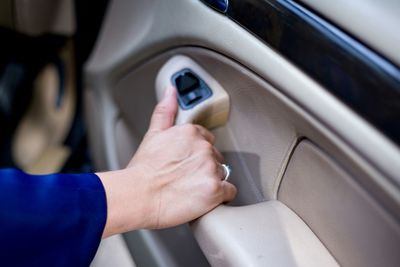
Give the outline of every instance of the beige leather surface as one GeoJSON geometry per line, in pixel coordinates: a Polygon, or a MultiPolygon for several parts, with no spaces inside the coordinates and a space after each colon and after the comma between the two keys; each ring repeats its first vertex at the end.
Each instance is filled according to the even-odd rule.
{"type": "Polygon", "coordinates": [[[296,149],[290,162],[279,192],[278,199],[296,212],[315,233],[342,266],[364,267],[371,266],[400,266],[400,225],[356,182],[335,162],[317,147],[308,141],[302,141],[296,149]]]}
{"type": "Polygon", "coordinates": [[[212,212],[206,215],[192,226],[198,241],[207,258],[213,267],[244,267],[275,266],[280,267],[313,266],[317,267],[339,266],[335,260],[309,228],[299,217],[283,204],[277,201],[270,201],[248,206],[236,207],[221,206],[212,212]]]}
{"type": "Polygon", "coordinates": [[[330,20],[337,24],[347,31],[378,51],[400,66],[400,55],[397,50],[400,46],[400,32],[397,25],[400,25],[400,1],[396,0],[350,0],[352,1],[344,0],[327,1],[315,0],[299,0],[321,13],[330,20]]]}

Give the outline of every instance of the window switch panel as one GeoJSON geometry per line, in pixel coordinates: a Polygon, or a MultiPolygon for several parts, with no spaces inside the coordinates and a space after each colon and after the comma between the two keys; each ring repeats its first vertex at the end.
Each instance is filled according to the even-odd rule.
{"type": "Polygon", "coordinates": [[[202,102],[208,98],[212,96],[212,91],[206,83],[195,74],[192,70],[188,69],[183,69],[172,76],[171,80],[173,85],[177,88],[178,96],[178,101],[180,106],[183,110],[187,110],[192,108],[202,102]]]}

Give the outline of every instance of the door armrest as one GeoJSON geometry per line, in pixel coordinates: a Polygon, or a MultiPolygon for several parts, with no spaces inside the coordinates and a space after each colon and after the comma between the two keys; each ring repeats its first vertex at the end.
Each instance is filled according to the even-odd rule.
{"type": "Polygon", "coordinates": [[[305,223],[292,211],[279,201],[269,201],[253,205],[238,207],[221,206],[201,218],[192,224],[194,234],[201,248],[212,266],[335,266],[339,266],[335,259],[305,223]]]}

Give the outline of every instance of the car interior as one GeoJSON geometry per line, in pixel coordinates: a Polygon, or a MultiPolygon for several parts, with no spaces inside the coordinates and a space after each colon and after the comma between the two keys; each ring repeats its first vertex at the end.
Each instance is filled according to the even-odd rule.
{"type": "Polygon", "coordinates": [[[391,0],[374,1],[262,0],[121,0],[100,1],[44,0],[29,1],[8,0],[0,4],[0,21],[3,44],[0,89],[1,118],[5,126],[1,141],[3,166],[13,165],[32,173],[118,170],[126,166],[146,133],[152,111],[168,86],[176,87],[179,106],[176,124],[195,123],[209,128],[216,137],[216,145],[232,168],[230,180],[239,190],[234,201],[221,205],[195,221],[177,227],[160,230],[139,230],[103,240],[91,266],[153,266],[157,267],[218,266],[400,266],[400,55],[398,51],[400,44],[400,2],[391,0]]]}

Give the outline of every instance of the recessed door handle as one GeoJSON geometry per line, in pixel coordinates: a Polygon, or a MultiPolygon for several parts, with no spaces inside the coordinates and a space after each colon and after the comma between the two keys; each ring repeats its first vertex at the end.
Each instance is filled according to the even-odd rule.
{"type": "Polygon", "coordinates": [[[156,95],[159,101],[163,95],[165,90],[170,86],[177,88],[177,95],[179,104],[179,108],[175,124],[193,123],[199,124],[209,129],[224,125],[228,120],[230,105],[230,99],[228,94],[224,89],[214,78],[195,62],[187,56],[177,55],[166,62],[159,72],[156,79],[156,95]]]}
{"type": "Polygon", "coordinates": [[[185,110],[191,109],[200,103],[206,100],[212,96],[212,91],[208,85],[190,69],[188,68],[174,74],[171,80],[172,83],[177,89],[178,94],[177,94],[180,107],[185,110]]]}

